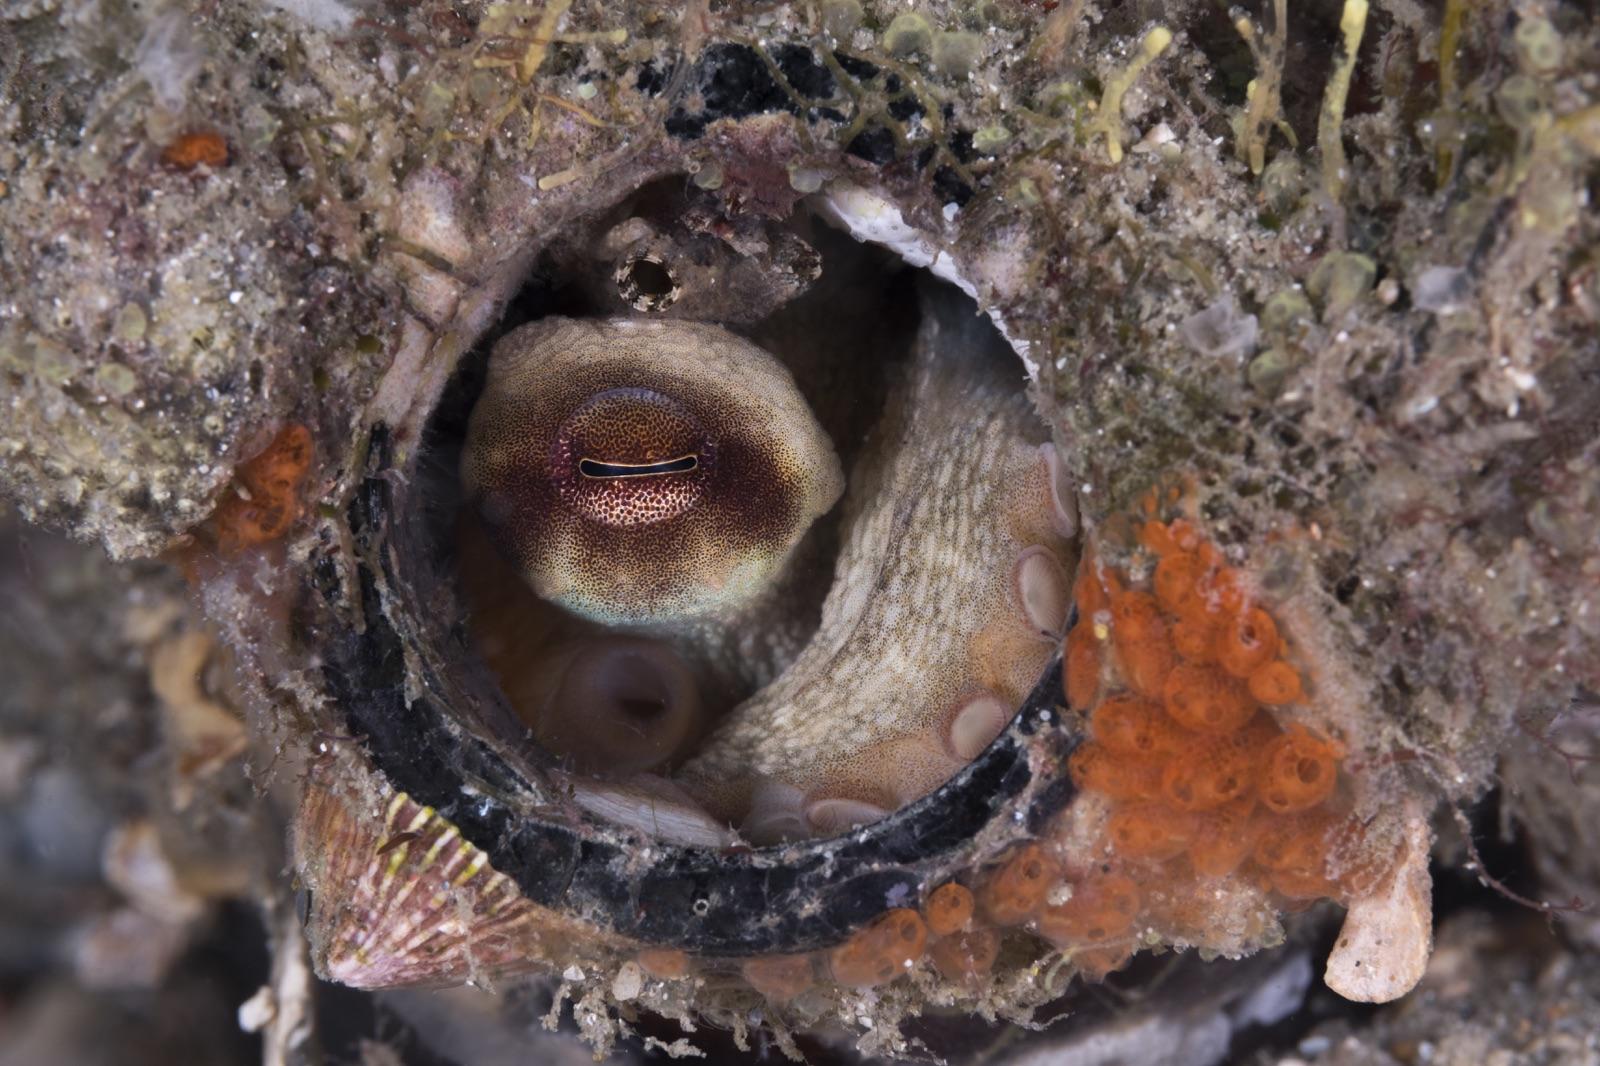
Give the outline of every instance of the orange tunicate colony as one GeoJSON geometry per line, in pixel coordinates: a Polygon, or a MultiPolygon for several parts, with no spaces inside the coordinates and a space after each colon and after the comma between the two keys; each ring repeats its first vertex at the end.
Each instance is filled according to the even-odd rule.
{"type": "Polygon", "coordinates": [[[301,491],[310,469],[312,457],[312,441],[309,429],[302,424],[290,424],[277,434],[265,450],[240,465],[235,472],[235,488],[214,511],[210,524],[219,553],[228,554],[275,540],[287,532],[301,513],[301,491]]]}
{"type": "Polygon", "coordinates": [[[1079,620],[1065,643],[1066,693],[1070,708],[1085,717],[1089,735],[1070,759],[1069,768],[1079,788],[1106,798],[1108,810],[1100,838],[1106,860],[1072,885],[1066,901],[1040,909],[1033,922],[1041,936],[1083,955],[1089,971],[1113,968],[1129,955],[1137,924],[1172,940],[1206,941],[1208,916],[1204,903],[1224,878],[1237,877],[1291,905],[1328,897],[1346,902],[1371,890],[1382,870],[1346,861],[1362,831],[1340,808],[1339,778],[1344,746],[1301,725],[1281,722],[1277,715],[1306,698],[1300,671],[1287,659],[1288,645],[1271,613],[1251,595],[1240,575],[1187,520],[1156,521],[1153,499],[1137,532],[1132,571],[1149,573],[1136,583],[1086,553],[1074,591],[1079,620]],[[1330,865],[1348,865],[1350,872],[1331,877],[1330,865]]]}

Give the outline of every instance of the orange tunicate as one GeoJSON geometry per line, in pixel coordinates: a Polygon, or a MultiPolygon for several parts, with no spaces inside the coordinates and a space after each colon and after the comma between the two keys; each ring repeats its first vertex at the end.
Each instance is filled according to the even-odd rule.
{"type": "Polygon", "coordinates": [[[1030,843],[1020,847],[989,875],[980,891],[980,900],[984,914],[994,923],[1003,926],[1015,925],[1024,922],[1038,910],[1051,886],[1060,879],[1060,867],[1038,844],[1030,843]]]}
{"type": "Polygon", "coordinates": [[[1170,756],[1190,741],[1189,735],[1175,725],[1154,702],[1134,697],[1120,696],[1107,699],[1094,708],[1091,718],[1091,731],[1096,741],[1115,754],[1147,759],[1170,756]]]}
{"type": "Polygon", "coordinates": [[[1090,741],[1080,744],[1069,760],[1068,768],[1074,782],[1084,791],[1098,792],[1118,801],[1151,799],[1161,795],[1163,767],[1162,761],[1118,757],[1103,745],[1090,741]]]}
{"type": "Polygon", "coordinates": [[[1111,815],[1107,824],[1107,833],[1117,854],[1123,858],[1161,860],[1173,858],[1184,852],[1195,838],[1196,820],[1194,815],[1172,809],[1160,803],[1141,803],[1119,808],[1111,815]]]}
{"type": "Polygon", "coordinates": [[[1223,669],[1236,678],[1246,679],[1275,656],[1278,650],[1278,630],[1270,615],[1258,607],[1251,607],[1226,621],[1219,629],[1216,640],[1216,659],[1223,669]]]}
{"type": "Polygon", "coordinates": [[[756,957],[743,961],[740,970],[747,983],[770,1000],[777,1002],[786,1002],[810,988],[814,982],[811,957],[806,955],[778,955],[756,957]]]}
{"type": "Polygon", "coordinates": [[[1173,646],[1179,657],[1191,663],[1206,664],[1216,661],[1216,639],[1219,627],[1208,617],[1191,614],[1175,621],[1170,630],[1173,646]]]}
{"type": "Polygon", "coordinates": [[[930,960],[942,975],[951,981],[964,982],[983,976],[991,970],[999,952],[1001,937],[997,930],[986,927],[977,927],[931,942],[928,951],[930,960]]]}
{"type": "Polygon", "coordinates": [[[1138,530],[1137,539],[1141,546],[1159,556],[1165,556],[1179,550],[1167,526],[1162,522],[1151,520],[1143,523],[1138,530]]]}
{"type": "Polygon", "coordinates": [[[1255,861],[1271,873],[1271,886],[1282,895],[1291,899],[1308,900],[1334,895],[1336,887],[1326,873],[1330,839],[1330,818],[1318,811],[1299,815],[1271,819],[1263,827],[1253,853],[1255,861]]]}
{"type": "Polygon", "coordinates": [[[1036,924],[1039,934],[1060,947],[1100,943],[1122,935],[1130,929],[1140,910],[1141,896],[1138,886],[1129,876],[1113,873],[1089,878],[1074,886],[1071,897],[1062,903],[1049,906],[1040,914],[1036,924]]]}
{"type": "Polygon", "coordinates": [[[1192,524],[1185,519],[1179,518],[1165,524],[1155,521],[1146,521],[1139,530],[1139,541],[1142,546],[1161,557],[1176,553],[1194,553],[1201,543],[1198,532],[1192,524]]]}
{"type": "Polygon", "coordinates": [[[1111,637],[1117,653],[1119,665],[1128,684],[1135,692],[1150,697],[1159,697],[1164,682],[1173,663],[1173,652],[1166,624],[1153,597],[1144,592],[1128,591],[1114,596],[1111,605],[1111,637]]]}
{"type": "Polygon", "coordinates": [[[1278,733],[1276,725],[1266,716],[1257,715],[1245,728],[1224,736],[1202,736],[1188,749],[1168,762],[1162,776],[1161,796],[1176,809],[1194,812],[1213,810],[1249,794],[1254,784],[1255,770],[1261,751],[1278,733]]]}
{"type": "Polygon", "coordinates": [[[1092,554],[1085,552],[1079,566],[1079,571],[1074,583],[1073,594],[1081,618],[1087,620],[1108,606],[1107,593],[1096,572],[1096,565],[1092,554]]]}
{"type": "MultiPolygon", "coordinates": [[[[1188,612],[1189,616],[1199,615],[1219,620],[1241,612],[1245,602],[1246,595],[1239,573],[1231,567],[1219,566],[1201,579],[1198,588],[1197,607],[1188,612]]],[[[1207,543],[1202,554],[1202,561],[1206,561],[1206,557],[1217,557],[1216,549],[1207,543]]]]}
{"type": "Polygon", "coordinates": [[[639,964],[645,971],[653,976],[664,979],[677,979],[686,976],[689,971],[689,958],[682,950],[661,948],[642,949],[636,957],[639,964]]]}
{"type": "Polygon", "coordinates": [[[1252,697],[1262,703],[1271,706],[1281,706],[1298,701],[1303,694],[1300,676],[1294,668],[1281,659],[1264,665],[1250,674],[1248,688],[1252,697]]]}
{"type": "Polygon", "coordinates": [[[188,170],[203,164],[215,169],[226,165],[229,159],[227,142],[221,134],[211,130],[198,130],[184,133],[168,144],[161,153],[162,162],[168,166],[188,170]]]}
{"type": "Polygon", "coordinates": [[[924,903],[923,911],[929,930],[937,936],[949,936],[963,929],[969,924],[975,910],[975,897],[967,887],[954,882],[948,882],[933,891],[924,903]]]}
{"type": "Polygon", "coordinates": [[[1162,557],[1156,566],[1153,577],[1153,586],[1156,598],[1161,607],[1170,614],[1187,617],[1197,609],[1200,596],[1199,583],[1205,572],[1203,565],[1194,554],[1186,552],[1173,552],[1162,557]]]}
{"type": "Polygon", "coordinates": [[[1337,746],[1302,729],[1296,729],[1274,740],[1266,747],[1257,783],[1257,790],[1263,805],[1280,814],[1303,811],[1321,804],[1333,792],[1337,777],[1336,763],[1339,753],[1337,746]]]}
{"type": "Polygon", "coordinates": [[[1102,663],[1100,649],[1101,643],[1094,635],[1091,623],[1081,617],[1066,639],[1063,666],[1065,691],[1069,706],[1076,710],[1086,710],[1094,704],[1099,694],[1102,663]]]}
{"type": "Polygon", "coordinates": [[[1205,877],[1224,877],[1234,872],[1251,854],[1255,845],[1258,827],[1253,816],[1256,804],[1253,796],[1245,795],[1215,809],[1196,816],[1193,841],[1188,848],[1190,863],[1196,874],[1205,877]]]}
{"type": "Polygon", "coordinates": [[[1103,945],[1075,951],[1072,956],[1072,961],[1084,978],[1094,981],[1098,981],[1127,964],[1134,954],[1134,945],[1130,943],[1103,945]]]}
{"type": "Polygon", "coordinates": [[[872,987],[886,983],[906,972],[924,954],[927,943],[927,927],[917,912],[908,908],[897,908],[886,912],[858,931],[830,953],[829,959],[832,976],[840,984],[859,988],[872,987]]]}
{"type": "Polygon", "coordinates": [[[1217,668],[1184,662],[1174,667],[1167,676],[1163,691],[1163,700],[1167,711],[1180,725],[1196,731],[1215,734],[1232,733],[1247,724],[1257,710],[1244,684],[1217,668]]]}

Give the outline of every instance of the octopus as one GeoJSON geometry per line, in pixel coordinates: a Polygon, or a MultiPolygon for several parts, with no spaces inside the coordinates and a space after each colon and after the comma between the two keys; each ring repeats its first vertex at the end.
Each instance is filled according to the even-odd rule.
{"type": "MultiPolygon", "coordinates": [[[[886,395],[864,438],[837,449],[808,399],[783,359],[713,323],[632,316],[599,319],[543,318],[508,334],[495,349],[462,452],[462,485],[477,521],[463,540],[479,636],[511,702],[540,745],[564,758],[576,796],[589,810],[687,842],[768,844],[836,834],[879,819],[939,787],[999,736],[1058,651],[1068,623],[1074,528],[1061,460],[1023,390],[1019,361],[970,303],[947,286],[925,283],[918,294],[919,319],[908,356],[889,367],[846,366],[810,351],[793,358],[800,370],[887,374],[886,395]],[[515,574],[497,573],[483,540],[515,574]]],[[[858,408],[870,389],[845,379],[810,401],[858,408]]]]}

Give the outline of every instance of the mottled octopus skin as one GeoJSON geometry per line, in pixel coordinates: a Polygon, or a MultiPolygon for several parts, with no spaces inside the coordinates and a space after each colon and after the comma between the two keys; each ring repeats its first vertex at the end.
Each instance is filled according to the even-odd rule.
{"type": "Polygon", "coordinates": [[[788,670],[732,712],[678,777],[714,814],[739,822],[754,842],[837,831],[900,806],[940,785],[1001,729],[1047,665],[1066,624],[1069,547],[1054,465],[1040,446],[1044,433],[1025,396],[1016,359],[967,303],[945,290],[929,289],[913,361],[855,471],[847,493],[843,540],[819,629],[788,670]],[[1025,553],[1030,555],[1029,603],[1024,604],[1016,573],[1025,553]],[[950,735],[953,720],[964,707],[974,707],[955,738],[950,735]]]}

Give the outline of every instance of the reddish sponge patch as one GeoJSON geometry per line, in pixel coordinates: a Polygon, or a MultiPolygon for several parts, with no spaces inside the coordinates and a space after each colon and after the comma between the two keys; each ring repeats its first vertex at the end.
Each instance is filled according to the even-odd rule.
{"type": "Polygon", "coordinates": [[[235,473],[235,484],[208,522],[217,550],[223,554],[230,554],[281,538],[301,515],[301,493],[312,463],[312,439],[308,427],[291,423],[281,431],[267,448],[239,466],[235,473]]]}

